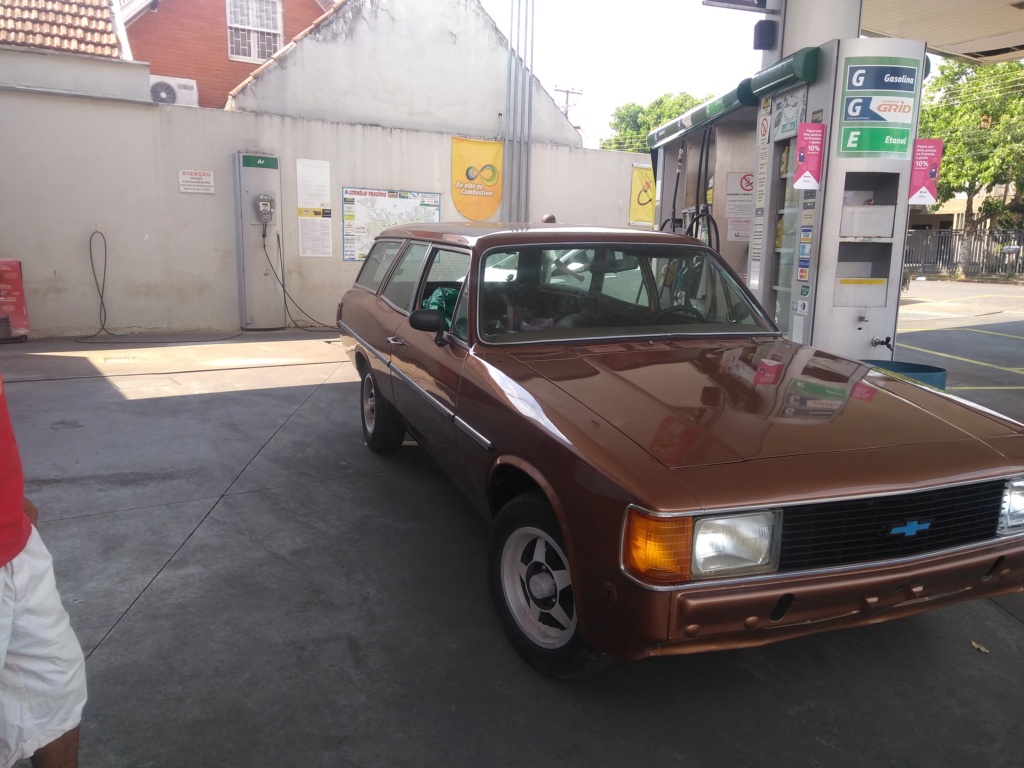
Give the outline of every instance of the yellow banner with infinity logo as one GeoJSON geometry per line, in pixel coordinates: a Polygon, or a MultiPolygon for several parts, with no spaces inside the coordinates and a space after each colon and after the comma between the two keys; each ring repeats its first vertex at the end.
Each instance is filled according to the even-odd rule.
{"type": "Polygon", "coordinates": [[[632,168],[629,220],[630,225],[646,225],[654,228],[655,223],[654,216],[655,178],[651,167],[634,164],[632,168]]]}
{"type": "Polygon", "coordinates": [[[498,212],[502,197],[503,176],[502,172],[503,142],[479,140],[452,137],[452,198],[456,208],[463,217],[475,221],[486,220],[498,212]]]}

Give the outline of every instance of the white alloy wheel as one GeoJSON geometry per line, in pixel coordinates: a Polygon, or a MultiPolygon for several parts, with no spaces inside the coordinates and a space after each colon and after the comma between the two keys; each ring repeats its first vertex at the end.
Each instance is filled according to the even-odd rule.
{"type": "Polygon", "coordinates": [[[547,649],[561,648],[573,638],[577,621],[567,557],[557,542],[545,532],[535,527],[523,527],[513,532],[505,542],[501,556],[501,581],[507,606],[512,616],[525,636],[538,646],[547,649]]]}

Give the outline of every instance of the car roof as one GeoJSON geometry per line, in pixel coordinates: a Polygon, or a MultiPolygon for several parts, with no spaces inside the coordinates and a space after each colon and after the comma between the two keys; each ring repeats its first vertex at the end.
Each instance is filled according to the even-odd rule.
{"type": "Polygon", "coordinates": [[[704,246],[703,242],[691,237],[663,232],[601,227],[575,226],[556,224],[512,224],[496,222],[450,222],[446,223],[414,223],[391,227],[380,232],[378,239],[396,238],[441,241],[473,247],[478,244],[488,247],[510,244],[552,243],[633,243],[691,245],[704,246]]]}

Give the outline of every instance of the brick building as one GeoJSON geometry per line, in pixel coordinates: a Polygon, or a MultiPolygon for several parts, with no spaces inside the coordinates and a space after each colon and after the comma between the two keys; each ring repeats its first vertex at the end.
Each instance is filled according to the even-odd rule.
{"type": "Polygon", "coordinates": [[[223,108],[229,92],[269,57],[336,5],[328,0],[113,0],[120,3],[133,59],[148,62],[154,82],[160,78],[180,78],[196,81],[199,107],[223,108]]]}

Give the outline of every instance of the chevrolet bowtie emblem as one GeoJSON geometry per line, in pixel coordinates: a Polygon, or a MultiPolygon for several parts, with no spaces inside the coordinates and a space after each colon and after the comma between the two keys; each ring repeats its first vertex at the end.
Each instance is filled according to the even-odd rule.
{"type": "Polygon", "coordinates": [[[913,520],[908,521],[901,525],[892,527],[889,532],[890,536],[901,534],[907,537],[913,537],[918,533],[929,529],[932,523],[913,520]]]}

